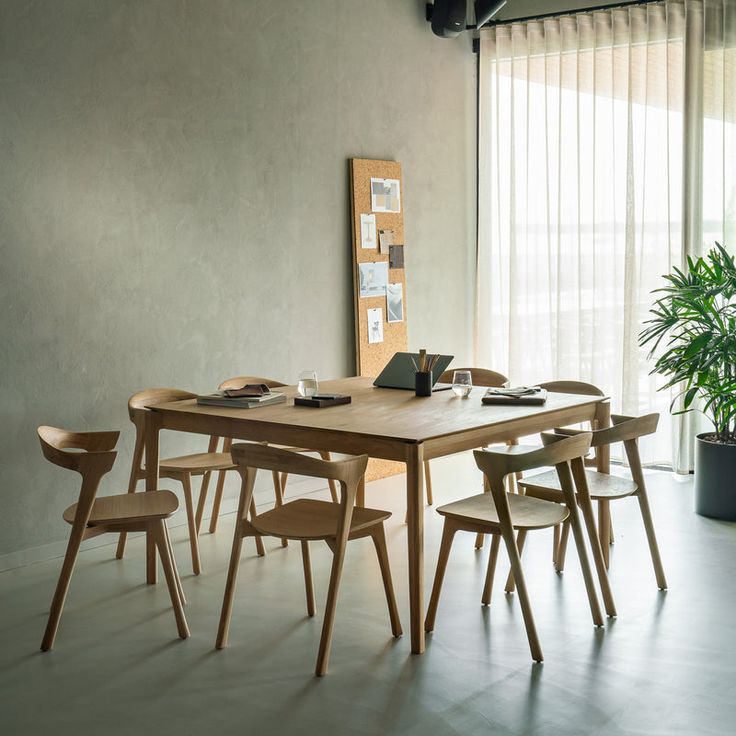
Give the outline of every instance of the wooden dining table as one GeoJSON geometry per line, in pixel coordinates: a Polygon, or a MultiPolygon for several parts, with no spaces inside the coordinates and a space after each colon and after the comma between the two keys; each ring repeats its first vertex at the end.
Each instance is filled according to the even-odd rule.
{"type": "MultiPolygon", "coordinates": [[[[550,393],[545,404],[540,406],[488,406],[481,403],[482,389],[477,388],[465,399],[455,397],[451,391],[438,391],[427,397],[415,397],[414,392],[374,387],[371,378],[357,377],[320,382],[320,392],[349,394],[353,403],[320,409],[293,405],[296,387],[284,387],[287,403],[248,409],[225,408],[199,405],[193,399],[152,406],[145,434],[146,466],[146,490],[158,488],[159,434],[163,429],[299,447],[403,462],[406,466],[406,488],[411,649],[416,655],[424,652],[424,536],[423,461],[481,447],[490,443],[516,439],[560,426],[595,420],[598,428],[610,426],[610,408],[606,397],[550,393]]],[[[599,470],[607,471],[608,457],[602,452],[598,459],[599,470]]],[[[151,549],[148,558],[156,559],[151,549]]]]}

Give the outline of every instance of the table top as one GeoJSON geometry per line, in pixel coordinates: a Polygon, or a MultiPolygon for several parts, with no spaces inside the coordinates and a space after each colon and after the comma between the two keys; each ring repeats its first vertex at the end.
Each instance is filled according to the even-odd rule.
{"type": "Polygon", "coordinates": [[[286,403],[248,409],[243,409],[197,405],[195,399],[162,404],[152,407],[154,411],[190,417],[219,418],[271,427],[283,426],[367,436],[404,442],[420,442],[533,417],[542,417],[546,414],[593,405],[605,401],[606,397],[549,393],[545,404],[541,406],[486,406],[480,402],[486,388],[476,386],[467,399],[456,398],[451,390],[436,392],[431,397],[417,397],[410,391],[374,387],[372,378],[356,377],[320,382],[320,391],[327,393],[342,393],[351,395],[353,403],[320,409],[294,405],[292,399],[296,394],[296,386],[276,389],[288,395],[286,403]]]}

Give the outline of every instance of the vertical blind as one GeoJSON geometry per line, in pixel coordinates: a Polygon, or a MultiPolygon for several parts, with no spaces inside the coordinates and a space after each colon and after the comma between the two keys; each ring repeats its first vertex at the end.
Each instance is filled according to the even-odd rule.
{"type": "Polygon", "coordinates": [[[477,363],[507,373],[516,384],[575,378],[596,384],[611,395],[614,412],[633,414],[660,411],[660,432],[642,448],[649,463],[670,463],[683,472],[692,467],[691,439],[698,421],[668,417],[671,394],[656,391],[664,379],[649,375],[651,362],[636,340],[663,274],[719,241],[736,250],[736,0],[671,0],[501,26],[482,31],[480,43],[478,283],[475,346],[477,363]]]}

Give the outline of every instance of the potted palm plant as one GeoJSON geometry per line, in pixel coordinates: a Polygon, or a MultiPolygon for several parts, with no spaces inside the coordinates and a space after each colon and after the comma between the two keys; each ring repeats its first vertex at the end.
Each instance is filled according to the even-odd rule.
{"type": "Polygon", "coordinates": [[[676,387],[680,389],[671,406],[672,414],[682,414],[697,408],[705,414],[713,425],[713,431],[699,434],[696,439],[695,464],[695,486],[696,510],[700,515],[736,521],[736,266],[733,258],[721,244],[717,243],[704,257],[688,258],[687,268],[666,276],[667,285],[657,290],[660,295],[651,310],[651,315],[639,337],[640,345],[651,345],[650,357],[657,357],[652,373],[661,374],[668,379],[660,390],[676,387]]]}

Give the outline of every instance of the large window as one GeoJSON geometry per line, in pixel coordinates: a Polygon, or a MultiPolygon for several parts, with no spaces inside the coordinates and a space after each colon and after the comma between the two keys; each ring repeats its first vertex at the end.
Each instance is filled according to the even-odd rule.
{"type": "Polygon", "coordinates": [[[629,413],[662,412],[662,429],[644,449],[649,462],[674,462],[682,470],[691,463],[687,444],[680,441],[682,430],[667,417],[671,397],[656,391],[662,379],[649,375],[650,362],[636,340],[662,275],[717,239],[736,249],[736,0],[714,3],[672,1],[499,27],[481,38],[478,293],[476,348],[478,363],[506,372],[518,383],[567,378],[592,382],[612,395],[615,410],[629,413]]]}

